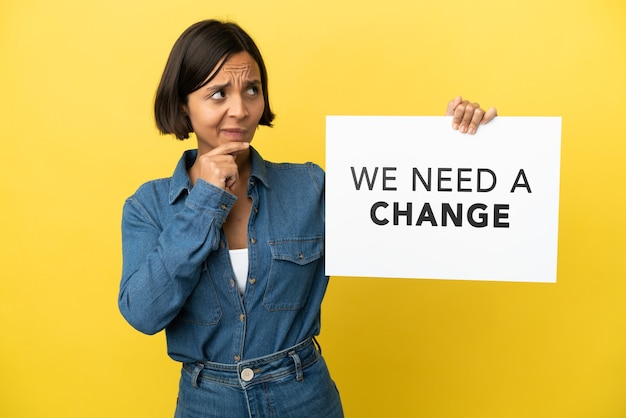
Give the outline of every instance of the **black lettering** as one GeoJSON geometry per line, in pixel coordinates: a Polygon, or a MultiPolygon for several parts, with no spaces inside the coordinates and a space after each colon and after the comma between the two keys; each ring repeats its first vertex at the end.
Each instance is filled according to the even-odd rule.
{"type": "Polygon", "coordinates": [[[412,219],[412,203],[408,202],[406,208],[406,210],[402,211],[399,208],[399,204],[398,202],[394,202],[394,211],[393,209],[394,215],[394,225],[398,225],[399,223],[399,217],[402,216],[406,216],[407,222],[407,226],[411,225],[412,219]]]}
{"type": "Polygon", "coordinates": [[[397,169],[394,167],[383,167],[383,190],[386,191],[395,191],[398,189],[395,187],[388,187],[387,185],[387,181],[396,180],[396,177],[389,176],[387,173],[389,171],[394,171],[397,169]]]}
{"type": "Polygon", "coordinates": [[[508,219],[508,213],[506,212],[503,213],[504,210],[508,211],[510,205],[506,204],[494,204],[494,228],[509,228],[509,223],[501,220],[508,219]]]}
{"type": "Polygon", "coordinates": [[[429,203],[424,203],[416,224],[418,226],[422,226],[420,225],[424,222],[430,222],[432,226],[437,226],[437,223],[433,212],[429,203]]]}
{"type": "Polygon", "coordinates": [[[464,172],[470,172],[473,170],[470,168],[460,168],[458,169],[457,190],[460,192],[470,192],[472,191],[471,187],[469,188],[463,188],[462,186],[462,182],[466,182],[471,180],[471,178],[467,177],[463,177],[462,174],[464,172]]]}
{"type": "Polygon", "coordinates": [[[495,174],[492,170],[488,169],[478,169],[477,172],[478,172],[477,179],[477,192],[488,192],[494,189],[496,185],[496,176],[495,174]],[[485,188],[481,187],[481,181],[483,172],[484,173],[486,173],[490,174],[492,182],[490,187],[489,188],[485,188]]]}
{"type": "Polygon", "coordinates": [[[480,220],[480,222],[474,219],[473,215],[475,211],[480,209],[484,211],[488,207],[483,204],[478,203],[473,205],[468,209],[467,216],[468,222],[475,227],[483,227],[487,226],[488,220],[488,216],[486,213],[482,212],[477,215],[480,220]]]}
{"type": "Polygon", "coordinates": [[[444,188],[442,187],[442,183],[446,181],[450,181],[452,177],[443,177],[442,174],[444,172],[450,172],[453,170],[450,168],[439,168],[438,171],[438,191],[440,191],[449,192],[453,190],[450,188],[444,188]]]}
{"type": "Polygon", "coordinates": [[[453,210],[450,204],[446,203],[442,203],[442,215],[441,226],[447,226],[449,217],[454,225],[454,226],[458,227],[462,226],[462,220],[463,216],[462,204],[458,203],[456,206],[456,214],[453,210]]]}
{"type": "Polygon", "coordinates": [[[527,178],[523,169],[520,169],[510,192],[513,193],[517,187],[525,187],[528,193],[532,193],[531,189],[528,182],[527,178]],[[520,183],[520,179],[524,179],[522,183],[520,183]]]}
{"type": "Polygon", "coordinates": [[[363,179],[365,177],[368,187],[371,192],[375,183],[376,176],[378,171],[378,167],[375,167],[372,177],[370,182],[370,177],[366,167],[361,168],[361,174],[358,181],[357,180],[355,171],[354,167],[351,167],[351,170],[356,190],[360,190],[363,179]]]}
{"type": "Polygon", "coordinates": [[[417,185],[417,177],[419,177],[419,179],[426,190],[430,192],[431,190],[431,176],[432,170],[429,166],[428,170],[427,181],[425,181],[423,177],[417,168],[413,168],[413,187],[412,191],[416,191],[417,185]]]}
{"type": "Polygon", "coordinates": [[[389,220],[385,218],[382,219],[378,218],[376,214],[376,210],[381,207],[383,208],[387,208],[389,206],[387,202],[381,201],[380,201],[373,204],[370,211],[370,215],[371,219],[375,224],[380,225],[385,225],[389,223],[389,220]]]}

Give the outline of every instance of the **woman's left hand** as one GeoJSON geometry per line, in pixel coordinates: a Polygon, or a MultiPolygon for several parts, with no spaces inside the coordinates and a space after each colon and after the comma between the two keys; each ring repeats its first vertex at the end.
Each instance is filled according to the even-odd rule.
{"type": "Polygon", "coordinates": [[[472,103],[459,96],[449,102],[446,111],[446,116],[453,116],[452,121],[452,128],[462,133],[475,134],[480,124],[485,124],[492,120],[497,115],[497,111],[495,107],[492,107],[486,112],[482,109],[478,103],[472,103]]]}

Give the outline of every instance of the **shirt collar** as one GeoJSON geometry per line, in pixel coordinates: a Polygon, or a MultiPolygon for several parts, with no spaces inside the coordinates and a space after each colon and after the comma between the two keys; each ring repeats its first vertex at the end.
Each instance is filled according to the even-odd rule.
{"type": "MultiPolygon", "coordinates": [[[[197,149],[193,149],[184,152],[175,169],[170,182],[169,200],[169,204],[173,204],[180,196],[184,191],[188,192],[193,188],[188,174],[188,170],[193,164],[197,156],[197,149]]],[[[250,153],[252,165],[250,177],[258,179],[263,183],[265,187],[269,187],[267,168],[263,159],[260,155],[254,148],[250,147],[250,153]]]]}

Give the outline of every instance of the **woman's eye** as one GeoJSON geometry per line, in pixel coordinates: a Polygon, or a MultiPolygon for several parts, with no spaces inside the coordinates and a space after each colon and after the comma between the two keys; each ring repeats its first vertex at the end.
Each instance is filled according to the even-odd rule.
{"type": "Polygon", "coordinates": [[[215,99],[223,99],[225,96],[224,92],[220,90],[214,93],[210,96],[210,98],[215,99]]]}
{"type": "Polygon", "coordinates": [[[253,86],[248,88],[247,92],[250,96],[254,96],[258,94],[259,92],[259,88],[255,86],[253,86]]]}

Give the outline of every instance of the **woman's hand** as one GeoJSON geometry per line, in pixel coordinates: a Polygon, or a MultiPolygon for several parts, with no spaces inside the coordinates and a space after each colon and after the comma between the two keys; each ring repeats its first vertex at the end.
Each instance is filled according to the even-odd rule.
{"type": "Polygon", "coordinates": [[[244,152],[249,149],[249,143],[245,142],[231,142],[217,147],[202,155],[198,156],[195,164],[198,168],[198,177],[227,191],[232,192],[239,178],[239,168],[236,161],[236,156],[244,152]]]}
{"type": "Polygon", "coordinates": [[[492,107],[486,112],[482,109],[478,103],[472,103],[459,96],[449,102],[447,108],[445,116],[453,116],[452,123],[452,128],[462,133],[475,134],[480,124],[485,124],[492,120],[497,115],[497,111],[495,107],[492,107]]]}

